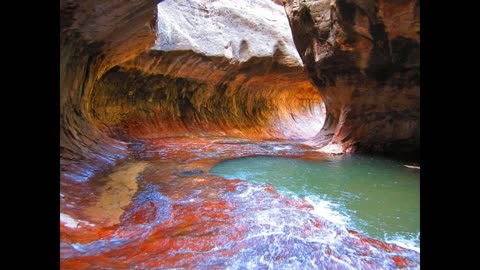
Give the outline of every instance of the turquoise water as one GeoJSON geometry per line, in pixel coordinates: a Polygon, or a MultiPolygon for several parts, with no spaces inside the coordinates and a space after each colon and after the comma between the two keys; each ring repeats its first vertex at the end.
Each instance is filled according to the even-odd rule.
{"type": "Polygon", "coordinates": [[[239,179],[262,183],[270,183],[282,194],[304,198],[314,206],[316,213],[329,220],[347,228],[361,232],[371,237],[405,246],[419,251],[420,243],[420,171],[406,168],[402,162],[376,157],[355,155],[327,161],[307,161],[299,159],[275,157],[257,157],[243,158],[221,162],[211,169],[210,174],[223,176],[228,179],[239,179]]]}

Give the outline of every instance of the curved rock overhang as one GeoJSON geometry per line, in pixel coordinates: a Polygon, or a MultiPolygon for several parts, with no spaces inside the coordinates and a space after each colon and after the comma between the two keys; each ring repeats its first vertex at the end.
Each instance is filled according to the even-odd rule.
{"type": "Polygon", "coordinates": [[[141,140],[175,136],[226,136],[256,139],[307,139],[317,134],[323,124],[325,112],[321,96],[303,71],[303,66],[294,46],[284,8],[272,2],[266,1],[246,9],[230,1],[216,1],[205,4],[201,1],[166,1],[157,6],[158,2],[140,1],[89,1],[78,2],[61,1],[61,72],[60,76],[61,110],[61,177],[80,182],[85,181],[95,172],[131,154],[131,143],[141,140]],[[228,35],[218,31],[219,25],[229,28],[228,35]],[[206,34],[198,36],[198,26],[205,27],[206,34]],[[192,27],[191,20],[201,20],[192,27]],[[208,45],[223,42],[218,46],[208,45]],[[157,24],[163,27],[157,31],[157,24]],[[231,29],[239,29],[238,34],[231,29]]]}

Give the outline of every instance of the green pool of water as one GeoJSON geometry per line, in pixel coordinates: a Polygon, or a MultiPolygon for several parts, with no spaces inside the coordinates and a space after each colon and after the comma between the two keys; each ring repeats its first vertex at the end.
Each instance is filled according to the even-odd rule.
{"type": "Polygon", "coordinates": [[[420,171],[406,168],[402,162],[376,157],[355,155],[327,161],[307,161],[299,159],[272,157],[259,157],[243,158],[222,162],[213,167],[209,173],[222,176],[228,179],[239,179],[272,184],[279,192],[289,196],[298,196],[306,199],[313,204],[318,214],[349,229],[356,230],[370,236],[388,242],[392,242],[419,250],[420,226],[420,171]]]}

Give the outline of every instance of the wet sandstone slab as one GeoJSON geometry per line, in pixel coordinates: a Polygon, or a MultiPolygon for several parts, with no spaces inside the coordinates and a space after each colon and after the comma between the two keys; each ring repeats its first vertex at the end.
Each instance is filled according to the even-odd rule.
{"type": "Polygon", "coordinates": [[[221,160],[245,156],[266,155],[285,156],[310,159],[324,159],[331,158],[308,147],[286,141],[251,141],[240,139],[200,138],[169,138],[144,143],[143,150],[107,171],[94,176],[87,183],[75,183],[64,179],[62,184],[61,213],[70,217],[77,222],[77,226],[71,226],[71,220],[63,219],[61,223],[61,269],[158,269],[173,268],[196,269],[241,269],[245,268],[266,269],[350,269],[383,269],[412,268],[419,267],[419,253],[366,237],[338,226],[314,214],[312,205],[300,198],[289,198],[277,193],[274,187],[268,184],[257,184],[240,180],[229,180],[208,174],[209,169],[221,160]],[[130,202],[112,205],[111,201],[130,202]],[[115,189],[120,191],[112,194],[108,192],[115,189]],[[103,209],[108,211],[92,211],[92,209],[103,209]]]}

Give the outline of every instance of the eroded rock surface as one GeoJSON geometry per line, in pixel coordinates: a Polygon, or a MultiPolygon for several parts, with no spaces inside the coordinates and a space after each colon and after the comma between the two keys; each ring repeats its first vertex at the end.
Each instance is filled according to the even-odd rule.
{"type": "Polygon", "coordinates": [[[156,16],[155,12],[156,4],[160,1],[107,1],[95,0],[77,1],[61,0],[60,7],[61,28],[60,33],[60,153],[61,172],[62,178],[67,178],[74,181],[87,181],[94,171],[113,163],[118,159],[126,156],[127,144],[113,138],[106,133],[104,126],[100,126],[91,113],[91,105],[88,101],[97,80],[112,67],[120,63],[128,60],[147,50],[153,46],[156,36],[156,16]]]}
{"type": "Polygon", "coordinates": [[[357,149],[376,151],[407,151],[419,148],[420,111],[420,87],[419,83],[420,9],[418,0],[385,1],[363,0],[326,0],[312,1],[284,0],[295,43],[311,80],[320,90],[327,109],[326,125],[311,144],[323,145],[329,141],[329,148],[350,151],[357,149]],[[331,141],[324,139],[331,136],[331,141]]]}
{"type": "Polygon", "coordinates": [[[112,164],[128,155],[131,141],[169,136],[227,136],[272,139],[301,139],[314,136],[322,126],[324,115],[321,97],[302,70],[302,64],[294,46],[283,6],[267,1],[251,1],[245,6],[233,1],[164,1],[156,8],[156,2],[139,1],[133,2],[124,1],[116,2],[91,0],[83,2],[62,1],[61,6],[61,166],[62,176],[77,181],[86,181],[92,173],[112,164]],[[231,54],[224,51],[231,47],[231,54]],[[158,22],[155,13],[158,8],[158,22]],[[157,30],[157,24],[163,28],[157,30]]]}

